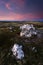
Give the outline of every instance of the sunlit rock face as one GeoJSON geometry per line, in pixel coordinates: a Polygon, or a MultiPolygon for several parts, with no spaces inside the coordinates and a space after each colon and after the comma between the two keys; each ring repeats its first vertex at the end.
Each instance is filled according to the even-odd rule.
{"type": "Polygon", "coordinates": [[[37,32],[35,28],[31,23],[31,25],[27,24],[23,24],[25,25],[20,26],[21,32],[20,31],[20,36],[31,37],[33,35],[37,35],[37,32]]]}
{"type": "Polygon", "coordinates": [[[13,55],[17,58],[15,59],[20,59],[20,60],[24,58],[24,53],[22,49],[22,45],[14,44],[13,48],[12,49],[13,55]]]}

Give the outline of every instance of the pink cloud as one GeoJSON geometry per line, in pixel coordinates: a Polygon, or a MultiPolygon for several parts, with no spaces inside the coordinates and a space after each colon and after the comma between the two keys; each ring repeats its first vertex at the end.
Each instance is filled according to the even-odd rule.
{"type": "Polygon", "coordinates": [[[35,15],[39,18],[43,18],[43,13],[41,12],[39,12],[35,15]]]}
{"type": "Polygon", "coordinates": [[[9,14],[5,13],[7,14],[0,12],[1,16],[0,14],[0,20],[30,20],[34,19],[43,18],[43,13],[42,15],[38,14],[40,15],[36,14],[36,15],[31,13],[23,14],[16,13],[12,12],[7,13],[9,14]]]}
{"type": "Polygon", "coordinates": [[[23,19],[23,16],[21,14],[16,14],[16,13],[10,13],[6,15],[6,14],[3,14],[2,16],[0,16],[0,20],[20,20],[23,19]],[[3,16],[4,15],[4,16],[3,16]]]}
{"type": "Polygon", "coordinates": [[[5,3],[6,8],[9,10],[11,10],[10,3],[5,3]]]}
{"type": "Polygon", "coordinates": [[[9,10],[13,10],[12,6],[11,8],[12,5],[16,6],[17,9],[22,8],[24,7],[25,1],[23,0],[9,0],[9,2],[6,2],[2,0],[1,3],[2,4],[9,10]]]}
{"type": "Polygon", "coordinates": [[[11,10],[11,3],[7,3],[3,1],[2,2],[1,0],[0,5],[4,5],[8,10],[11,10]]]}

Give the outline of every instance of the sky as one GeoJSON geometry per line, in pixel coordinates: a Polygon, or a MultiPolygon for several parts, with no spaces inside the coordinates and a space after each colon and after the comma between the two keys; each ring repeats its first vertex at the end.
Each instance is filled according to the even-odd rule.
{"type": "Polygon", "coordinates": [[[11,21],[34,21],[32,20],[37,21],[43,21],[43,0],[0,0],[0,22],[1,20],[4,21],[2,20],[11,21]]]}

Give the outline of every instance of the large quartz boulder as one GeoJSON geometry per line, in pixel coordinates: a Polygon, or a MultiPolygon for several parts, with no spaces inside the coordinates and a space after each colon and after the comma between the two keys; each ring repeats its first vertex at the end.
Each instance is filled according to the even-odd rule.
{"type": "Polygon", "coordinates": [[[13,55],[17,58],[15,59],[20,59],[20,60],[24,58],[24,53],[22,49],[22,45],[14,44],[13,48],[12,49],[13,55]]]}
{"type": "Polygon", "coordinates": [[[37,35],[37,32],[35,28],[32,24],[28,25],[30,24],[25,24],[21,26],[20,27],[21,31],[20,34],[21,38],[23,36],[27,37],[31,37],[33,35],[37,35]]]}

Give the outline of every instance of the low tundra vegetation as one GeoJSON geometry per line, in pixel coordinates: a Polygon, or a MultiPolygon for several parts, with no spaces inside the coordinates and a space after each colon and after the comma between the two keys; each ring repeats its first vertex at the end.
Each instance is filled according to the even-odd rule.
{"type": "Polygon", "coordinates": [[[20,27],[14,27],[13,30],[11,28],[10,29],[8,28],[8,29],[3,28],[3,30],[0,30],[1,33],[0,33],[0,65],[43,65],[43,37],[37,37],[37,36],[28,37],[28,38],[24,36],[23,37],[20,36],[20,32],[21,32],[20,27]],[[7,31],[6,30],[7,30],[7,31]],[[12,30],[12,31],[11,30],[12,30]]]}

